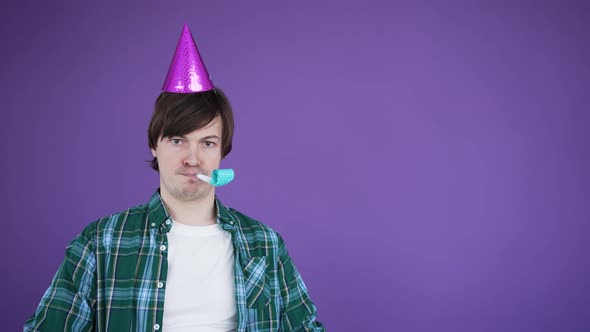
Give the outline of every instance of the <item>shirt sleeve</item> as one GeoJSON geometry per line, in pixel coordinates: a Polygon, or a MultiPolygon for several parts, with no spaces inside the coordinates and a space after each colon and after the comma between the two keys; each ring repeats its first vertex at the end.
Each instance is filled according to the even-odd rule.
{"type": "Polygon", "coordinates": [[[25,322],[24,332],[37,331],[49,332],[54,331],[89,331],[93,330],[94,311],[93,306],[95,302],[96,288],[96,258],[92,241],[82,234],[71,241],[66,250],[65,257],[54,277],[49,287],[45,292],[34,315],[25,322]]]}
{"type": "Polygon", "coordinates": [[[325,328],[322,323],[316,320],[316,307],[310,298],[305,284],[295,266],[289,255],[283,240],[279,235],[279,244],[278,275],[279,279],[282,304],[281,311],[281,321],[280,323],[282,331],[302,331],[325,332],[325,328]]]}

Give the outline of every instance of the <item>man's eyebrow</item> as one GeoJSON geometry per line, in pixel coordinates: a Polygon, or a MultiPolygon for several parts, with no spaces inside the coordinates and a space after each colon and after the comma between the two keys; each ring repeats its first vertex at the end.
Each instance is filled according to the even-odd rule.
{"type": "Polygon", "coordinates": [[[221,138],[216,135],[210,135],[206,136],[200,139],[203,140],[212,139],[216,139],[221,140],[221,138]]]}
{"type": "MultiPolygon", "coordinates": [[[[216,135],[210,135],[203,137],[198,140],[216,139],[221,140],[221,138],[216,135]]],[[[183,139],[187,139],[187,136],[185,135],[172,135],[170,136],[167,137],[171,139],[173,138],[176,137],[183,139]]],[[[162,137],[163,140],[166,137],[162,137]]]]}

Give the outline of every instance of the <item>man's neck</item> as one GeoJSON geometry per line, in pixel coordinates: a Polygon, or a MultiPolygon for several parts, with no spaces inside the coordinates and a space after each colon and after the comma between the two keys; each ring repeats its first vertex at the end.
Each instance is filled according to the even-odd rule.
{"type": "Polygon", "coordinates": [[[175,199],[162,189],[161,192],[161,196],[168,212],[174,221],[191,226],[204,226],[211,225],[216,223],[215,196],[213,193],[199,200],[191,201],[183,201],[175,199]]]}

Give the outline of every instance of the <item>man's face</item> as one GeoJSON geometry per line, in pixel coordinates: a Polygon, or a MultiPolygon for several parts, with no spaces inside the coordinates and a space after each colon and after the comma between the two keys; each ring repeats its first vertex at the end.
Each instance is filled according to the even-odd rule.
{"type": "Polygon", "coordinates": [[[211,176],[212,171],[219,168],[222,156],[221,152],[222,122],[218,115],[207,125],[184,136],[179,136],[160,138],[156,148],[151,150],[153,155],[158,161],[161,190],[178,200],[185,201],[198,200],[214,193],[214,187],[195,177],[199,173],[211,176]]]}

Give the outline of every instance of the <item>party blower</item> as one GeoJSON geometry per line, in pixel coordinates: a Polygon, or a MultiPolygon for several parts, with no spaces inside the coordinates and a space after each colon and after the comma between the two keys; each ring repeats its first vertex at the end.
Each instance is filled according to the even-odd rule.
{"type": "Polygon", "coordinates": [[[235,174],[233,169],[218,169],[213,171],[211,177],[203,174],[197,174],[196,176],[203,181],[208,183],[216,187],[222,186],[227,184],[233,181],[235,174]]]}

